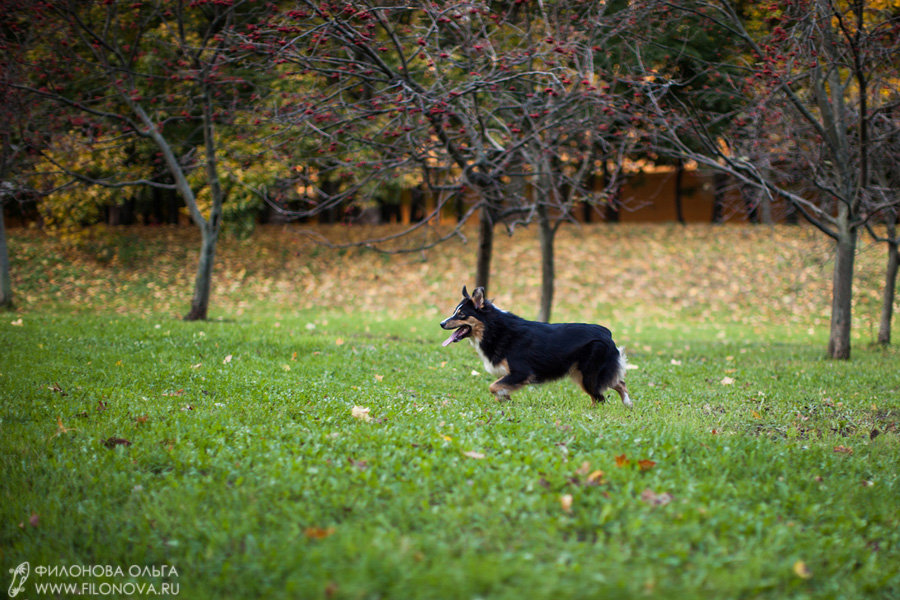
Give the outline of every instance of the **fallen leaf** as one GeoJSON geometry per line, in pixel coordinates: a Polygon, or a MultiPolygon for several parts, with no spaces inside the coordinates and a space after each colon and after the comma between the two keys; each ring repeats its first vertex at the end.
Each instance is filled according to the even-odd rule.
{"type": "Polygon", "coordinates": [[[616,465],[617,467],[621,467],[625,466],[629,464],[629,460],[627,459],[626,454],[621,454],[623,455],[616,456],[615,459],[616,465]]]}
{"type": "Polygon", "coordinates": [[[382,375],[376,374],[375,377],[376,380],[380,382],[381,381],[383,380],[384,376],[382,375]]]}
{"type": "Polygon", "coordinates": [[[102,441],[103,445],[109,448],[113,448],[120,445],[128,446],[132,445],[132,442],[126,439],[122,438],[111,437],[102,441]]]}
{"type": "Polygon", "coordinates": [[[644,471],[652,469],[657,463],[654,461],[647,459],[643,459],[638,461],[639,470],[644,471]]]}
{"type": "Polygon", "coordinates": [[[67,428],[63,425],[61,421],[61,417],[58,417],[58,430],[55,435],[56,436],[71,432],[77,431],[77,429],[71,428],[67,428]]]}
{"type": "Polygon", "coordinates": [[[227,364],[231,362],[233,357],[233,355],[229,354],[223,360],[223,364],[227,364]]]}
{"type": "Polygon", "coordinates": [[[809,579],[813,576],[810,570],[809,570],[804,561],[799,560],[794,563],[793,568],[793,572],[799,577],[803,579],[809,579]]]}
{"type": "Polygon", "coordinates": [[[149,419],[150,418],[146,415],[142,415],[135,418],[135,422],[139,424],[141,424],[146,423],[149,419]]]}
{"type": "Polygon", "coordinates": [[[675,366],[679,366],[682,365],[682,361],[674,359],[672,359],[669,363],[675,366]]]}
{"type": "Polygon", "coordinates": [[[481,453],[474,451],[468,451],[463,453],[465,457],[466,456],[475,459],[484,459],[485,455],[481,453]]]}
{"type": "Polygon", "coordinates": [[[572,513],[572,508],[573,496],[570,494],[566,494],[561,496],[559,500],[563,510],[567,513],[572,513]]]}
{"type": "Polygon", "coordinates": [[[191,364],[191,368],[196,370],[202,367],[202,363],[203,362],[192,365],[191,364]]]}
{"type": "Polygon", "coordinates": [[[341,337],[337,338],[335,344],[339,346],[343,345],[344,343],[344,341],[341,337]]]}
{"type": "Polygon", "coordinates": [[[39,517],[38,513],[32,513],[28,520],[29,524],[33,527],[37,527],[39,523],[39,517]]]}
{"type": "Polygon", "coordinates": [[[61,387],[59,383],[58,382],[53,385],[48,387],[47,389],[53,392],[59,393],[63,396],[67,395],[61,387]]]}
{"type": "Polygon", "coordinates": [[[761,419],[761,415],[758,412],[754,410],[755,411],[751,411],[751,415],[756,419],[761,419]]]}
{"type": "Polygon", "coordinates": [[[472,376],[477,376],[481,374],[477,371],[476,370],[472,370],[471,373],[472,376]]]}
{"type": "Polygon", "coordinates": [[[23,322],[22,318],[20,318],[14,321],[11,321],[10,325],[15,326],[21,327],[23,326],[23,322]]]}
{"type": "Polygon", "coordinates": [[[847,455],[853,454],[853,449],[842,445],[839,445],[834,447],[834,453],[845,454],[849,454],[847,455]]]}
{"type": "Polygon", "coordinates": [[[736,382],[733,378],[726,376],[720,382],[721,385],[732,385],[736,382]]]}
{"type": "Polygon", "coordinates": [[[666,492],[659,494],[657,494],[648,488],[641,493],[641,500],[646,503],[653,506],[662,506],[671,502],[673,498],[670,494],[666,492]]]}
{"type": "Polygon", "coordinates": [[[335,527],[330,527],[326,528],[316,527],[307,527],[304,532],[305,536],[310,539],[323,539],[328,537],[335,533],[335,527]]]}
{"type": "Polygon", "coordinates": [[[354,406],[351,412],[351,416],[357,419],[359,419],[365,422],[370,422],[372,419],[370,415],[369,416],[370,409],[366,407],[354,406]]]}
{"type": "Polygon", "coordinates": [[[453,438],[449,436],[445,435],[440,436],[446,441],[452,441],[453,438]]]}
{"type": "Polygon", "coordinates": [[[282,369],[287,372],[291,370],[291,368],[289,365],[285,364],[283,366],[282,364],[282,369]]]}
{"type": "Polygon", "coordinates": [[[604,472],[601,470],[595,470],[588,475],[586,481],[588,485],[600,485],[604,483],[604,472]]]}
{"type": "Polygon", "coordinates": [[[583,476],[588,474],[590,471],[590,464],[588,461],[584,461],[579,469],[576,470],[576,474],[581,475],[583,476]]]}

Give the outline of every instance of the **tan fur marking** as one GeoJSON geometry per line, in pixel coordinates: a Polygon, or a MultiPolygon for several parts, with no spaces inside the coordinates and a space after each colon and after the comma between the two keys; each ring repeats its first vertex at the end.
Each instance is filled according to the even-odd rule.
{"type": "Polygon", "coordinates": [[[484,331],[484,325],[480,320],[471,317],[467,319],[464,322],[472,328],[472,336],[476,341],[480,343],[483,337],[484,331]]]}

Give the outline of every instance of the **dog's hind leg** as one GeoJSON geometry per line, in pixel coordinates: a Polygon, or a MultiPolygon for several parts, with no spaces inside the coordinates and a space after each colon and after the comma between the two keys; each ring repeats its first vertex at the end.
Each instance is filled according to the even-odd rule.
{"type": "Polygon", "coordinates": [[[629,396],[624,378],[614,385],[612,389],[614,389],[620,396],[624,405],[629,408],[633,408],[633,403],[629,396]]]}

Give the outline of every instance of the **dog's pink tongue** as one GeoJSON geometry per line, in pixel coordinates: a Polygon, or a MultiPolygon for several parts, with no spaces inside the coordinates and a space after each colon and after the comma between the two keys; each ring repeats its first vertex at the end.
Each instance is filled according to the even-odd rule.
{"type": "Polygon", "coordinates": [[[453,332],[450,337],[445,340],[442,344],[443,348],[454,342],[458,340],[455,339],[458,331],[453,331],[453,332]]]}

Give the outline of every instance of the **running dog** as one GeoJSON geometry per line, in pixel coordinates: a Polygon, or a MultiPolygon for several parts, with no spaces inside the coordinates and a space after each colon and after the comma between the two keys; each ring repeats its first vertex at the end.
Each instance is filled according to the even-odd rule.
{"type": "Polygon", "coordinates": [[[605,401],[604,392],[609,389],[616,390],[626,407],[633,407],[625,384],[626,360],[624,352],[615,345],[608,329],[598,325],[575,323],[552,324],[529,321],[498,308],[485,298],[484,287],[477,287],[470,297],[464,285],[462,291],[463,300],[455,307],[452,315],[441,323],[442,329],[454,331],[444,343],[444,347],[468,338],[482,360],[487,371],[499,378],[490,385],[490,390],[498,401],[507,400],[513,392],[528,384],[536,384],[554,380],[569,375],[592,398],[591,406],[605,401]]]}

